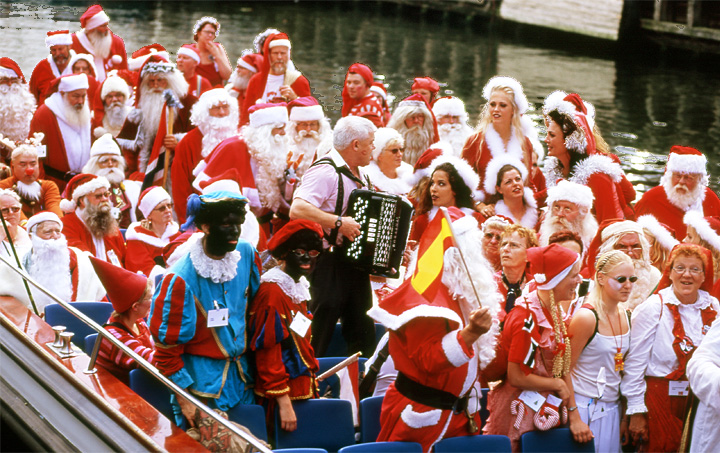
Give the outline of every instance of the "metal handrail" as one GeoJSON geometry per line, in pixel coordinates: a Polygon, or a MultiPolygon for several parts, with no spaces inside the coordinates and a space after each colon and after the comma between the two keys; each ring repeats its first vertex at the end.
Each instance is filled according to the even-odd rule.
{"type": "MultiPolygon", "coordinates": [[[[188,392],[180,387],[162,374],[151,364],[120,341],[115,338],[111,333],[80,311],[75,308],[70,304],[60,299],[54,294],[37,282],[23,270],[16,267],[8,260],[4,256],[0,255],[1,260],[25,280],[40,290],[75,316],[98,332],[98,333],[135,360],[138,364],[166,386],[176,393],[190,401],[198,408],[252,445],[262,453],[273,453],[266,446],[236,427],[229,421],[220,416],[211,409],[188,392]]],[[[97,339],[94,351],[98,349],[100,339],[97,339]]],[[[95,362],[91,359],[91,365],[95,362]]]]}

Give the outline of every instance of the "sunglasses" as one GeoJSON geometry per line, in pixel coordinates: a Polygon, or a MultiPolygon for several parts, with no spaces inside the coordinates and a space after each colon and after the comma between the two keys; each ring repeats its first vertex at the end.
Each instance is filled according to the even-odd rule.
{"type": "Polygon", "coordinates": [[[390,152],[393,154],[402,153],[404,152],[404,148],[394,148],[386,150],[390,152]]]}
{"type": "Polygon", "coordinates": [[[15,206],[11,206],[13,207],[2,208],[0,211],[3,214],[16,213],[20,211],[21,209],[21,207],[15,206]]]}
{"type": "Polygon", "coordinates": [[[166,203],[168,204],[161,205],[156,207],[155,210],[160,211],[158,212],[163,212],[166,210],[172,210],[173,206],[173,203],[166,203]]]}
{"type": "Polygon", "coordinates": [[[299,258],[304,256],[308,256],[311,258],[315,258],[320,255],[320,251],[316,250],[295,249],[291,252],[296,255],[295,256],[299,258]]]}
{"type": "Polygon", "coordinates": [[[628,279],[631,283],[635,283],[638,279],[638,277],[636,276],[632,276],[628,277],[624,276],[620,276],[620,277],[613,278],[619,283],[622,284],[626,282],[628,279]]]}

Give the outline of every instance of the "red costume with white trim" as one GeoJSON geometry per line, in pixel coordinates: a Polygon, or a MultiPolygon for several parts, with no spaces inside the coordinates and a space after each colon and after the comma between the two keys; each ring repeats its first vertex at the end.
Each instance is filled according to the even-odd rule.
{"type": "Polygon", "coordinates": [[[351,108],[347,116],[358,116],[363,117],[369,120],[377,127],[383,127],[385,124],[383,118],[383,111],[381,103],[379,102],[374,93],[370,92],[367,95],[351,108]]]}
{"type": "Polygon", "coordinates": [[[51,55],[47,55],[49,56],[42,60],[34,67],[29,83],[29,89],[36,99],[38,107],[42,105],[50,93],[48,93],[53,80],[61,76],[72,74],[72,69],[69,63],[62,72],[59,71],[51,55]]]}
{"type": "Polygon", "coordinates": [[[202,154],[203,147],[202,143],[203,135],[199,128],[197,127],[188,132],[179,142],[174,152],[174,156],[171,169],[172,191],[172,197],[175,202],[174,207],[179,223],[184,223],[186,216],[186,202],[188,197],[193,193],[200,194],[200,191],[193,188],[192,184],[195,178],[193,171],[200,161],[203,159],[202,154]]]}
{"type": "Polygon", "coordinates": [[[242,194],[250,200],[249,205],[255,207],[260,207],[260,202],[258,192],[255,183],[254,173],[251,162],[252,158],[249,152],[246,144],[242,138],[238,136],[234,136],[225,140],[218,145],[215,149],[205,160],[207,164],[204,169],[200,172],[193,183],[193,187],[198,190],[200,182],[208,180],[220,175],[228,170],[235,168],[240,178],[240,183],[242,194]]]}
{"type": "Polygon", "coordinates": [[[42,211],[50,211],[62,218],[63,214],[59,206],[61,198],[57,185],[51,181],[38,179],[37,181],[41,187],[39,200],[35,201],[31,201],[27,199],[18,191],[16,186],[18,181],[14,176],[8,178],[0,181],[0,189],[10,189],[16,192],[21,198],[22,208],[22,212],[27,219],[42,211]]]}
{"type": "MultiPolygon", "coordinates": [[[[652,214],[658,221],[667,225],[675,230],[676,238],[682,241],[687,234],[687,227],[683,220],[683,218],[686,212],[671,203],[668,197],[664,187],[661,185],[653,188],[646,192],[635,205],[635,211],[637,216],[648,214],[652,214]]],[[[702,216],[720,216],[720,200],[712,189],[705,187],[702,199],[702,216]]]]}
{"type": "Polygon", "coordinates": [[[159,256],[163,256],[163,248],[176,237],[179,236],[179,228],[177,223],[173,222],[168,225],[165,232],[162,237],[158,237],[153,231],[143,226],[139,221],[130,225],[126,232],[126,251],[125,268],[132,272],[142,272],[145,276],[150,276],[153,269],[156,265],[155,258],[159,256]]]}
{"type": "MultiPolygon", "coordinates": [[[[63,226],[62,233],[66,236],[69,246],[76,247],[81,250],[86,251],[97,257],[96,250],[92,234],[88,228],[75,212],[69,212],[62,218],[63,226]]],[[[115,254],[122,265],[124,263],[126,254],[126,246],[121,232],[118,230],[115,234],[103,237],[106,254],[112,250],[115,254]]],[[[107,261],[112,262],[110,257],[106,256],[98,257],[98,258],[107,261]]]]}

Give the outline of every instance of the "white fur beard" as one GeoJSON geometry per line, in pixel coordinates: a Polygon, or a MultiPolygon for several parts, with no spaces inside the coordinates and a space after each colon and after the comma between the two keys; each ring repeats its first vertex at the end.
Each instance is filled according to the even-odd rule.
{"type": "Polygon", "coordinates": [[[633,260],[635,267],[635,273],[638,279],[634,284],[630,295],[626,303],[628,309],[632,310],[646,300],[651,294],[657,282],[651,278],[651,269],[642,262],[642,260],[633,260]]]}
{"type": "Polygon", "coordinates": [[[108,127],[113,129],[117,129],[121,128],[126,118],[130,108],[126,106],[120,102],[116,102],[112,106],[105,108],[104,124],[108,127]]]}
{"type": "MultiPolygon", "coordinates": [[[[70,302],[72,295],[72,282],[70,270],[70,252],[67,246],[67,240],[63,237],[53,240],[44,240],[35,235],[31,238],[33,247],[29,272],[30,276],[37,280],[38,282],[63,301],[70,302]]],[[[56,302],[41,291],[33,291],[33,295],[39,309],[56,302]]]]}
{"type": "Polygon", "coordinates": [[[405,142],[405,153],[402,159],[409,163],[414,164],[423,152],[429,148],[431,139],[432,131],[418,126],[414,126],[409,129],[403,124],[398,131],[403,137],[405,142]]]}
{"type": "Polygon", "coordinates": [[[251,77],[244,76],[240,76],[235,70],[231,75],[229,82],[233,87],[239,90],[243,90],[247,89],[248,84],[251,77]]]}
{"type": "Polygon", "coordinates": [[[274,211],[278,209],[282,195],[280,191],[280,185],[287,165],[286,160],[288,149],[286,136],[277,135],[265,141],[257,140],[262,137],[254,137],[256,140],[249,140],[246,136],[246,142],[250,153],[257,162],[257,171],[255,177],[255,181],[259,196],[262,206],[274,211]]]}
{"type": "Polygon", "coordinates": [[[26,184],[18,180],[16,184],[17,190],[19,194],[23,199],[33,201],[37,201],[40,199],[42,192],[42,188],[39,182],[34,181],[30,184],[26,184]]]}
{"type": "Polygon", "coordinates": [[[30,124],[35,108],[35,99],[26,86],[19,83],[15,83],[9,86],[7,85],[0,85],[0,105],[3,106],[0,110],[0,133],[17,143],[22,141],[27,138],[29,132],[30,124]]]}
{"type": "Polygon", "coordinates": [[[238,131],[237,124],[237,118],[230,115],[225,117],[217,118],[208,116],[207,119],[200,123],[198,126],[203,135],[202,142],[202,149],[201,154],[203,158],[207,157],[219,143],[228,138],[237,135],[238,131]]]}
{"type": "Polygon", "coordinates": [[[685,211],[689,210],[700,198],[703,195],[705,187],[702,183],[698,183],[693,191],[682,194],[677,193],[677,188],[672,185],[671,178],[664,175],[662,176],[661,181],[668,199],[673,205],[682,210],[685,211]]]}
{"type": "Polygon", "coordinates": [[[320,140],[311,137],[307,137],[298,142],[294,140],[290,147],[293,154],[291,159],[295,161],[302,155],[302,159],[297,169],[296,174],[299,176],[303,175],[313,161],[317,148],[320,144],[320,140]]]}
{"type": "Polygon", "coordinates": [[[122,169],[118,167],[114,167],[112,168],[98,168],[93,174],[106,177],[112,185],[118,185],[124,181],[125,177],[124,173],[122,169]]]}
{"type": "Polygon", "coordinates": [[[444,124],[438,126],[439,137],[441,141],[445,141],[451,145],[455,156],[460,156],[463,148],[468,137],[472,134],[472,129],[459,123],[457,124],[444,124]]]}
{"type": "Polygon", "coordinates": [[[94,56],[99,57],[103,59],[107,58],[110,54],[112,43],[112,33],[108,31],[106,35],[102,35],[94,32],[88,33],[86,34],[88,39],[93,46],[94,56]]]}
{"type": "Polygon", "coordinates": [[[64,112],[65,122],[69,125],[77,128],[89,125],[90,121],[90,112],[88,103],[85,101],[81,109],[77,109],[68,102],[63,95],[64,112]]]}

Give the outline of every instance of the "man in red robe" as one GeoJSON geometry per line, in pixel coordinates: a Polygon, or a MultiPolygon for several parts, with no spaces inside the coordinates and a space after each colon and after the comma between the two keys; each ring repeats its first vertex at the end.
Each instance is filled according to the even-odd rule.
{"type": "MultiPolygon", "coordinates": [[[[0,103],[3,107],[0,111],[0,135],[16,144],[23,142],[28,136],[30,122],[36,107],[36,100],[30,92],[25,78],[18,64],[13,60],[7,57],[0,57],[0,103]]],[[[0,159],[6,159],[11,149],[0,142],[0,159]]]]}
{"type": "Polygon", "coordinates": [[[45,41],[47,47],[49,48],[50,54],[36,65],[31,75],[29,85],[30,91],[34,96],[38,106],[42,104],[47,96],[50,86],[55,79],[64,75],[72,74],[72,69],[69,63],[72,52],[70,48],[72,40],[69,30],[48,31],[45,41]]]}
{"type": "Polygon", "coordinates": [[[124,41],[108,28],[109,18],[100,5],[92,5],[80,18],[82,30],[74,33],[72,37],[72,48],[76,53],[80,53],[93,55],[96,69],[98,82],[104,81],[109,71],[114,69],[119,70],[128,69],[127,56],[124,41]]]}
{"type": "Polygon", "coordinates": [[[667,225],[675,230],[677,239],[682,240],[687,235],[687,228],[683,221],[684,214],[689,211],[696,211],[702,213],[703,217],[712,216],[720,216],[720,199],[708,186],[707,159],[701,152],[693,148],[678,146],[673,146],[670,152],[665,172],[661,179],[660,184],[646,192],[635,206],[635,212],[638,217],[645,214],[652,214],[658,221],[667,225]]]}
{"type": "Polygon", "coordinates": [[[385,124],[383,117],[383,108],[381,103],[371,90],[373,83],[373,73],[369,67],[360,63],[355,63],[349,67],[345,80],[342,95],[343,102],[342,109],[342,117],[349,116],[358,116],[366,118],[372,122],[377,127],[383,127],[385,124]]]}
{"type": "Polygon", "coordinates": [[[249,108],[258,103],[267,103],[290,102],[298,97],[311,96],[309,81],[293,66],[291,59],[291,43],[285,32],[269,35],[265,40],[263,46],[263,53],[264,57],[262,70],[252,77],[249,81],[241,114],[241,126],[249,123],[249,108]]]}
{"type": "Polygon", "coordinates": [[[118,135],[124,123],[127,116],[132,109],[129,101],[132,91],[129,85],[122,77],[115,75],[110,75],[100,86],[99,92],[94,101],[94,115],[92,125],[94,138],[96,139],[109,132],[114,138],[118,135]]]}

